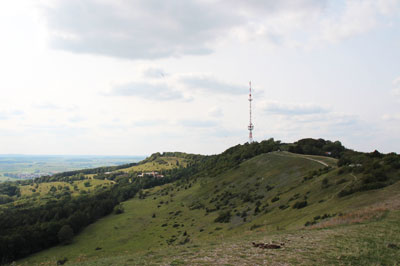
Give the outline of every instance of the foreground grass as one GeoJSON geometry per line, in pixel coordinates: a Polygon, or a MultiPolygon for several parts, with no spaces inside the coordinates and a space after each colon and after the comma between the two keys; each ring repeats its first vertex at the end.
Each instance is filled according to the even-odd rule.
{"type": "MultiPolygon", "coordinates": [[[[96,256],[90,258],[82,254],[73,260],[68,261],[68,265],[177,265],[285,265],[289,264],[318,265],[336,264],[341,265],[397,265],[400,261],[400,250],[395,246],[400,247],[400,210],[392,210],[380,219],[357,224],[320,229],[302,230],[269,233],[263,230],[242,232],[243,234],[233,237],[216,239],[196,244],[191,244],[169,248],[154,249],[132,253],[129,249],[116,256],[96,256]],[[274,250],[266,250],[252,247],[251,241],[259,242],[285,244],[282,249],[274,250]]],[[[40,265],[56,265],[56,259],[52,258],[40,265]]]]}
{"type": "Polygon", "coordinates": [[[70,265],[247,265],[280,264],[356,264],[360,265],[375,264],[396,264],[399,260],[399,250],[387,246],[391,244],[400,248],[400,193],[400,184],[395,184],[384,189],[358,193],[342,198],[337,198],[337,193],[355,179],[350,175],[338,175],[335,167],[319,176],[304,180],[310,171],[315,171],[324,167],[319,160],[334,167],[334,161],[316,156],[305,158],[301,156],[281,152],[260,155],[243,163],[238,167],[214,177],[205,177],[183,183],[170,184],[148,190],[144,199],[135,198],[123,203],[125,213],[118,215],[110,215],[89,226],[73,240],[71,245],[55,247],[33,255],[16,263],[20,265],[55,265],[59,259],[67,258],[70,265]],[[234,194],[249,193],[254,196],[260,196],[261,207],[266,206],[261,213],[255,214],[255,201],[242,201],[238,195],[225,204],[227,192],[234,194]],[[221,210],[232,210],[232,220],[228,223],[214,223],[220,211],[205,211],[217,207],[219,203],[221,210]],[[283,243],[284,247],[279,250],[264,250],[251,246],[251,241],[283,243]],[[323,214],[336,214],[333,218],[321,220],[312,227],[303,227],[307,221],[312,221],[314,217],[323,214]],[[308,205],[300,209],[293,208],[294,201],[307,199],[308,205]],[[322,179],[327,179],[329,186],[321,187],[322,179]],[[240,217],[242,212],[246,212],[246,217],[240,217]],[[344,183],[336,182],[342,179],[346,179],[344,183]],[[279,197],[275,202],[271,199],[279,197]],[[200,204],[204,207],[194,207],[200,204]]]}

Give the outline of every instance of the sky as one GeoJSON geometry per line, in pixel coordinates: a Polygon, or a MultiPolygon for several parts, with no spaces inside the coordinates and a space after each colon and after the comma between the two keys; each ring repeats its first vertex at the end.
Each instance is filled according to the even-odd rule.
{"type": "Polygon", "coordinates": [[[346,147],[361,151],[400,152],[400,0],[229,0],[148,0],[144,1],[132,0],[1,0],[0,5],[0,154],[148,155],[154,152],[173,151],[207,154],[219,153],[234,145],[248,141],[249,106],[248,97],[249,80],[252,82],[254,139],[260,141],[271,138],[289,143],[307,137],[340,140],[346,147]]]}

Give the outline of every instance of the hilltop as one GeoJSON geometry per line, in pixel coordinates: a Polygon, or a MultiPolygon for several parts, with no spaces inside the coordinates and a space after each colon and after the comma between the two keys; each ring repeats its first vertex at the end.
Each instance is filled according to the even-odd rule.
{"type": "MultiPolygon", "coordinates": [[[[346,149],[338,142],[307,139],[291,144],[284,144],[270,140],[262,142],[235,146],[219,155],[208,156],[176,154],[155,154],[137,165],[112,170],[107,176],[116,183],[113,187],[141,182],[146,178],[134,178],[142,170],[160,170],[165,174],[165,180],[156,179],[148,181],[132,194],[133,198],[120,201],[119,210],[94,222],[73,238],[70,244],[57,246],[30,256],[17,264],[54,264],[65,261],[69,264],[85,265],[158,264],[178,265],[183,264],[211,264],[252,265],[270,263],[301,263],[312,264],[335,263],[339,260],[345,263],[374,264],[393,264],[400,259],[397,249],[400,245],[400,215],[399,178],[400,160],[397,154],[361,153],[346,149]],[[272,242],[279,245],[281,249],[268,251],[253,247],[252,241],[265,243],[272,242]]],[[[106,179],[104,172],[91,175],[91,179],[106,179]]]]}

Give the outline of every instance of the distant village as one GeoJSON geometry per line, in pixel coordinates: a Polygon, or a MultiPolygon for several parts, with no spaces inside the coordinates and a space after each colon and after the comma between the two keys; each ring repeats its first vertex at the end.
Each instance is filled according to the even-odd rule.
{"type": "Polygon", "coordinates": [[[155,178],[162,178],[165,176],[156,171],[151,171],[153,172],[143,172],[139,174],[138,173],[138,177],[151,176],[155,178]]]}

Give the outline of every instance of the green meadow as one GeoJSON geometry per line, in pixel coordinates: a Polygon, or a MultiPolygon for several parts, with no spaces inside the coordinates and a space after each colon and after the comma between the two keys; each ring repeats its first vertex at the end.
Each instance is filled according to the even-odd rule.
{"type": "MultiPolygon", "coordinates": [[[[329,264],[374,265],[397,265],[400,261],[400,182],[381,189],[357,192],[340,198],[339,192],[359,182],[357,174],[340,172],[336,159],[319,156],[300,155],[287,152],[272,152],[259,155],[215,176],[199,176],[144,190],[139,195],[122,203],[123,213],[109,215],[88,226],[67,245],[59,245],[37,253],[16,262],[17,265],[55,265],[62,260],[68,265],[276,265],[297,264],[316,265],[329,264]],[[276,250],[262,249],[253,246],[251,242],[279,244],[281,248],[276,250]]],[[[177,158],[162,159],[169,164],[153,165],[150,161],[140,167],[124,169],[124,171],[140,171],[161,170],[165,167],[176,165],[177,158]]],[[[48,187],[41,187],[42,193],[48,193],[48,187]]],[[[26,187],[23,193],[30,193],[31,187],[26,187]]],[[[181,165],[186,162],[178,160],[181,165]]]]}

